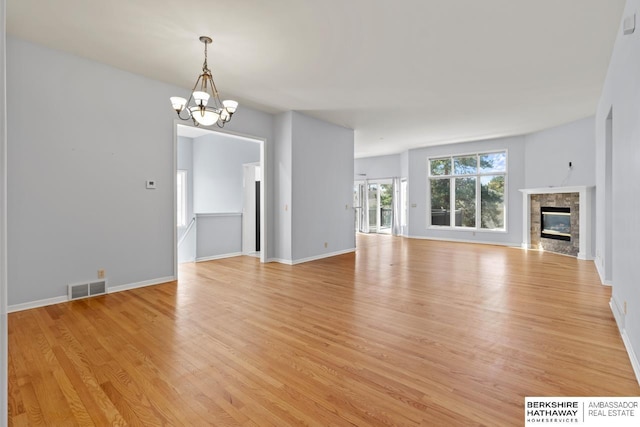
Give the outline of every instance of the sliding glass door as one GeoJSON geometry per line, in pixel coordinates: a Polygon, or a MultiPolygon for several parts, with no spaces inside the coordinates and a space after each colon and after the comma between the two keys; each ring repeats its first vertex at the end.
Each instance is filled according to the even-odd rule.
{"type": "Polygon", "coordinates": [[[390,234],[392,229],[392,224],[394,212],[393,211],[393,186],[391,182],[386,183],[380,183],[378,191],[378,206],[379,206],[377,214],[378,228],[377,226],[378,233],[390,234]]]}
{"type": "Polygon", "coordinates": [[[376,183],[369,183],[368,186],[367,198],[368,206],[368,232],[375,233],[378,231],[379,218],[377,212],[379,204],[378,201],[379,185],[376,183]]]}

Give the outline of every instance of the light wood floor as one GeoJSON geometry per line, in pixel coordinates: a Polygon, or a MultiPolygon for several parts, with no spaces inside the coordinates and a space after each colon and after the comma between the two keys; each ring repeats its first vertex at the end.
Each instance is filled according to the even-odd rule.
{"type": "Polygon", "coordinates": [[[640,391],[609,307],[610,289],[600,285],[593,263],[557,255],[501,247],[403,239],[386,236],[358,236],[358,253],[298,265],[260,264],[256,258],[244,257],[181,266],[180,281],[10,314],[9,319],[9,423],[15,425],[218,425],[453,426],[457,425],[522,426],[524,396],[639,396],[640,391]]]}

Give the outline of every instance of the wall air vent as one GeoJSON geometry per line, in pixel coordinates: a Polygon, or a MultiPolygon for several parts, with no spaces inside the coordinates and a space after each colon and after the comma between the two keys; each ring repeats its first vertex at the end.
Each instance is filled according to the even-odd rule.
{"type": "Polygon", "coordinates": [[[90,297],[100,295],[107,294],[107,287],[106,280],[101,280],[93,282],[72,285],[68,285],[68,299],[72,300],[90,297]]]}

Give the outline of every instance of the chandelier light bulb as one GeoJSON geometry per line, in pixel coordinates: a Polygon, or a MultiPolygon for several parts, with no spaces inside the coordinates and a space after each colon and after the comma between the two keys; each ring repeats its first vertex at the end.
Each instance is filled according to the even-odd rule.
{"type": "Polygon", "coordinates": [[[238,104],[239,103],[233,100],[224,100],[223,103],[223,105],[227,111],[231,114],[232,114],[236,111],[238,104]]]}
{"type": "Polygon", "coordinates": [[[204,107],[206,106],[210,97],[211,96],[207,93],[202,91],[194,91],[193,94],[193,98],[197,106],[204,107]]]}
{"type": "Polygon", "coordinates": [[[176,112],[179,113],[184,109],[187,103],[187,99],[180,97],[170,97],[170,100],[173,107],[176,112]]]}

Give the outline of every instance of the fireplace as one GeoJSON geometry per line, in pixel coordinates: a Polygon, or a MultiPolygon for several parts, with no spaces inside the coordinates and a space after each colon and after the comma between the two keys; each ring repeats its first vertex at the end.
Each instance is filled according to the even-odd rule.
{"type": "Polygon", "coordinates": [[[553,187],[531,188],[519,190],[523,193],[523,235],[522,248],[540,250],[573,256],[583,260],[593,260],[592,245],[593,241],[591,237],[592,223],[594,187],[588,186],[573,186],[571,187],[553,187]],[[570,240],[559,240],[541,237],[542,223],[541,207],[568,207],[570,215],[570,240]]]}
{"type": "Polygon", "coordinates": [[[541,219],[540,236],[543,238],[553,239],[567,241],[571,241],[571,212],[569,207],[549,207],[541,206],[541,219]]]}

